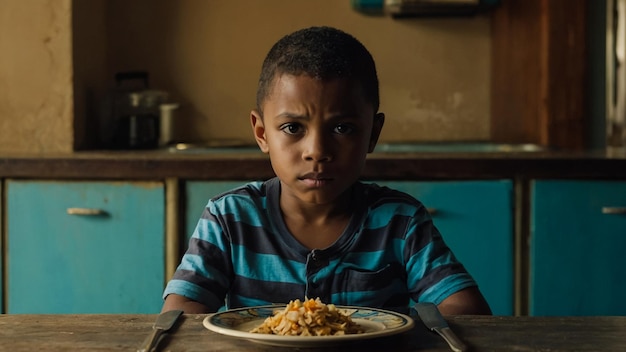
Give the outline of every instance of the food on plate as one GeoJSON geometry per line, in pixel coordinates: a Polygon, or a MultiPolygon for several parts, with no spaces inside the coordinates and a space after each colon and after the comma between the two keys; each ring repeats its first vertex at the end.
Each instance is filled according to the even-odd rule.
{"type": "Polygon", "coordinates": [[[319,298],[315,299],[309,299],[302,302],[298,299],[290,302],[284,309],[276,311],[273,315],[269,317],[259,326],[249,331],[255,333],[294,336],[334,336],[350,334],[362,333],[364,330],[347,315],[342,312],[334,304],[325,304],[319,298]]]}

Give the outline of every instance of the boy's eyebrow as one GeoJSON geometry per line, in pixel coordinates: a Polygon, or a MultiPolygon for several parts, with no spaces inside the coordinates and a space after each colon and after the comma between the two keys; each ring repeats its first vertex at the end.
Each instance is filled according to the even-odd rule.
{"type": "MultiPolygon", "coordinates": [[[[287,112],[283,112],[276,115],[277,118],[286,118],[298,120],[309,120],[311,116],[298,114],[296,113],[287,112]]],[[[344,119],[353,119],[358,118],[358,115],[354,113],[347,112],[344,112],[340,113],[332,114],[329,119],[331,120],[344,119]]]]}
{"type": "Polygon", "coordinates": [[[287,112],[283,112],[276,115],[277,118],[281,118],[298,119],[303,119],[301,120],[309,119],[309,116],[307,115],[303,115],[295,113],[287,112]]]}

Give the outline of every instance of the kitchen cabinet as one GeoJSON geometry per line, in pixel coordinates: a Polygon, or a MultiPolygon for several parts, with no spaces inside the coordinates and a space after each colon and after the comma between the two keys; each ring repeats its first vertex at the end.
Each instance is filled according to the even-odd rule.
{"type": "Polygon", "coordinates": [[[227,191],[243,185],[250,181],[187,181],[185,185],[185,225],[184,250],[188,248],[188,243],[199,220],[209,200],[213,197],[227,191]]]}
{"type": "Polygon", "coordinates": [[[6,305],[7,313],[158,313],[162,305],[161,295],[164,286],[165,252],[165,211],[164,186],[162,182],[107,182],[28,180],[7,180],[6,185],[6,305]]]}
{"type": "Polygon", "coordinates": [[[537,316],[592,315],[626,315],[626,255],[626,181],[576,180],[536,180],[531,183],[530,279],[529,314],[537,316]]]}
{"type": "MultiPolygon", "coordinates": [[[[3,242],[2,240],[4,232],[4,219],[2,215],[3,214],[4,196],[4,183],[2,179],[0,179],[0,302],[3,302],[4,285],[3,274],[4,270],[3,269],[3,265],[4,261],[3,258],[4,248],[2,244],[3,242]]],[[[4,314],[4,307],[0,306],[0,314],[4,314]]]]}
{"type": "Polygon", "coordinates": [[[419,200],[430,210],[435,225],[439,230],[447,244],[477,282],[481,291],[487,300],[494,314],[499,315],[512,315],[514,306],[514,262],[513,245],[514,241],[513,208],[513,182],[509,180],[471,180],[467,181],[404,181],[397,182],[379,181],[375,183],[406,192],[419,200]]]}

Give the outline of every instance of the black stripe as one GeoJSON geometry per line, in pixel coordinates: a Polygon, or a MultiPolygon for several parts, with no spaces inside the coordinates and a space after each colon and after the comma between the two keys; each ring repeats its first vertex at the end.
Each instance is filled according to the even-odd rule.
{"type": "Polygon", "coordinates": [[[200,218],[206,220],[214,222],[218,222],[218,218],[211,213],[208,208],[209,207],[205,207],[202,213],[200,218]]]}
{"type": "Polygon", "coordinates": [[[200,275],[192,271],[187,270],[177,269],[173,276],[173,280],[182,280],[186,281],[191,282],[199,286],[216,295],[218,299],[222,300],[225,298],[227,290],[221,285],[216,281],[200,275]]]}
{"type": "Polygon", "coordinates": [[[257,198],[261,198],[265,197],[265,183],[262,183],[260,188],[255,188],[252,184],[248,183],[226,191],[218,194],[212,197],[211,200],[215,201],[221,198],[232,194],[241,195],[246,197],[257,198]]]}
{"type": "Polygon", "coordinates": [[[408,291],[399,292],[395,293],[386,300],[381,308],[386,309],[395,310],[393,311],[398,311],[405,314],[408,312],[408,306],[410,301],[410,297],[408,291]]]}
{"type": "Polygon", "coordinates": [[[235,245],[242,245],[249,251],[256,253],[265,254],[276,255],[286,259],[304,263],[307,259],[301,255],[296,251],[284,245],[278,236],[268,230],[267,226],[263,227],[254,226],[247,223],[236,220],[233,214],[227,214],[220,216],[216,216],[210,212],[206,208],[202,215],[202,219],[212,222],[218,223],[224,232],[224,235],[228,241],[235,245]]]}
{"type": "Polygon", "coordinates": [[[254,226],[241,222],[235,220],[231,214],[222,218],[229,233],[231,240],[234,245],[242,245],[249,251],[261,254],[277,255],[286,260],[290,260],[300,262],[306,262],[306,257],[304,257],[294,250],[283,243],[279,236],[265,228],[254,226]]]}
{"type": "Polygon", "coordinates": [[[419,225],[411,235],[406,238],[405,249],[403,254],[405,263],[407,263],[414,254],[418,252],[431,243],[433,243],[438,250],[430,256],[436,258],[450,249],[443,243],[443,240],[438,230],[434,225],[432,221],[429,220],[419,225]]]}
{"type": "Polygon", "coordinates": [[[408,224],[412,218],[398,215],[393,217],[385,227],[373,229],[365,229],[359,234],[358,238],[351,251],[356,252],[373,252],[387,249],[391,240],[398,238],[402,239],[406,233],[408,224]]]}
{"type": "Polygon", "coordinates": [[[384,268],[375,272],[351,270],[344,270],[335,277],[330,288],[332,293],[350,292],[373,291],[383,290],[394,283],[397,279],[402,282],[406,282],[406,272],[400,263],[395,262],[389,264],[384,268]]]}
{"type": "Polygon", "coordinates": [[[366,203],[371,205],[372,208],[375,208],[381,205],[388,203],[403,203],[412,205],[418,208],[423,206],[421,202],[414,197],[404,192],[375,184],[371,184],[371,186],[367,188],[366,197],[366,203]]]}
{"type": "Polygon", "coordinates": [[[463,265],[457,262],[449,264],[440,266],[432,270],[424,277],[419,281],[413,291],[419,297],[423,292],[439,282],[444,278],[451,275],[461,273],[467,273],[463,265]]]}
{"type": "Polygon", "coordinates": [[[305,286],[301,284],[297,284],[281,282],[275,282],[258,280],[247,278],[240,276],[236,276],[231,288],[234,293],[235,291],[238,295],[255,299],[264,300],[271,303],[288,303],[289,301],[297,298],[304,299],[305,291],[305,286]]]}
{"type": "Polygon", "coordinates": [[[188,254],[201,256],[204,265],[207,266],[206,259],[211,258],[210,265],[208,265],[227,276],[231,276],[233,272],[233,268],[230,259],[230,255],[226,254],[218,247],[209,242],[192,237],[189,243],[189,247],[186,253],[188,254]]]}

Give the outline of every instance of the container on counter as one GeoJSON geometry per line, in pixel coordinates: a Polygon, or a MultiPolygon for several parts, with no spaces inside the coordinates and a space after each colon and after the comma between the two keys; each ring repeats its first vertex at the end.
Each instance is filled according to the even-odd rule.
{"type": "Polygon", "coordinates": [[[167,99],[168,95],[165,91],[151,90],[144,90],[144,91],[128,93],[128,106],[118,120],[114,140],[114,147],[121,149],[153,149],[159,147],[161,106],[167,99]]]}
{"type": "Polygon", "coordinates": [[[176,119],[175,114],[179,107],[179,104],[172,103],[160,104],[160,122],[159,147],[166,147],[177,141],[176,138],[177,133],[176,128],[176,119]]]}
{"type": "Polygon", "coordinates": [[[150,89],[148,72],[142,71],[130,71],[128,72],[120,72],[115,75],[115,87],[105,99],[102,119],[100,126],[100,132],[102,147],[110,149],[153,149],[168,142],[171,138],[172,115],[176,105],[168,102],[169,94],[161,90],[150,89]]]}

